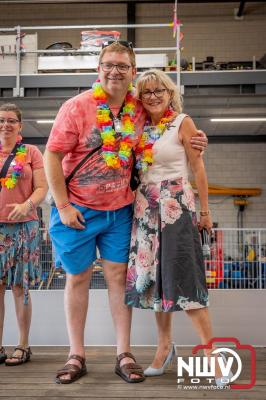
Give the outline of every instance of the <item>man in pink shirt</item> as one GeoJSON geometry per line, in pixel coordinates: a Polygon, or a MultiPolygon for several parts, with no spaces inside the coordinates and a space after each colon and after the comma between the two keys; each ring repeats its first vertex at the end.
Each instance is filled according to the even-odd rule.
{"type": "MultiPolygon", "coordinates": [[[[131,150],[138,140],[145,117],[141,105],[133,96],[131,84],[136,74],[135,56],[131,44],[124,42],[115,42],[102,49],[99,60],[99,81],[94,84],[92,89],[70,99],[62,106],[57,116],[48,141],[45,154],[45,165],[48,182],[56,204],[51,211],[50,233],[56,254],[56,265],[63,265],[66,272],[65,309],[70,346],[69,358],[64,368],[57,372],[56,383],[70,383],[78,379],[87,372],[85,362],[84,333],[88,302],[88,294],[92,271],[91,265],[96,258],[96,245],[99,250],[108,287],[110,306],[117,337],[117,358],[115,372],[127,382],[140,382],[145,379],[142,368],[138,365],[130,351],[131,308],[124,304],[125,284],[131,229],[133,195],[130,186],[132,162],[131,150]],[[66,187],[65,179],[85,155],[100,147],[79,169],[66,187]]],[[[205,138],[201,140],[203,144],[199,144],[200,148],[204,147],[205,138]]]]}

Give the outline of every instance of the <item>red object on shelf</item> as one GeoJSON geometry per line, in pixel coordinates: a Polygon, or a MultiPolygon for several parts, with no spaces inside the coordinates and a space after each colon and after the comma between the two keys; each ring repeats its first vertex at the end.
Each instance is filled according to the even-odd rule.
{"type": "Polygon", "coordinates": [[[119,40],[120,36],[120,32],[116,31],[106,31],[93,30],[89,31],[82,31],[81,34],[81,47],[84,49],[88,48],[88,50],[92,50],[96,48],[101,47],[104,41],[105,42],[111,40],[119,40]]]}

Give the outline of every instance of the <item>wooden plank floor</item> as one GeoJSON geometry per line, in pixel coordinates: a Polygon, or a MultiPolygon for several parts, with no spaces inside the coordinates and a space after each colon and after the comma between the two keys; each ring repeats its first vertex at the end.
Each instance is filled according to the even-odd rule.
{"type": "MultiPolygon", "coordinates": [[[[266,348],[257,348],[257,380],[254,388],[247,390],[182,390],[177,388],[175,368],[161,377],[147,378],[145,382],[134,384],[128,384],[120,379],[114,372],[115,347],[88,347],[86,351],[88,372],[90,373],[71,385],[58,385],[54,383],[55,371],[64,364],[68,349],[64,347],[34,347],[32,360],[25,365],[13,367],[0,366],[0,399],[11,400],[15,399],[32,400],[46,399],[50,400],[107,399],[179,399],[217,399],[266,400],[266,348]]],[[[133,351],[139,363],[146,367],[154,354],[154,347],[133,347],[133,351]]],[[[181,348],[177,349],[179,355],[186,356],[190,355],[190,348],[181,348]]],[[[248,383],[244,376],[238,383],[248,383]]],[[[248,363],[244,360],[244,365],[248,363]]]]}

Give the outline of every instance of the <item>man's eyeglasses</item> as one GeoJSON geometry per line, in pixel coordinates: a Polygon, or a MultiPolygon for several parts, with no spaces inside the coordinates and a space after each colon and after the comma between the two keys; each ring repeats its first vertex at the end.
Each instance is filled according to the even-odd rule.
{"type": "Polygon", "coordinates": [[[133,49],[133,45],[132,42],[125,41],[119,40],[111,40],[107,41],[104,41],[102,44],[102,49],[103,49],[114,43],[117,43],[123,46],[128,48],[133,49]]]}
{"type": "Polygon", "coordinates": [[[1,118],[0,119],[0,125],[4,125],[6,123],[9,125],[15,125],[20,122],[18,119],[8,118],[9,119],[1,118]]]}
{"type": "Polygon", "coordinates": [[[156,89],[153,91],[143,91],[141,94],[141,98],[145,100],[149,100],[153,94],[154,94],[156,98],[162,98],[164,95],[165,91],[167,91],[167,89],[163,88],[165,89],[156,89]]]}
{"type": "Polygon", "coordinates": [[[106,72],[111,72],[115,67],[119,73],[124,74],[128,72],[131,67],[130,65],[122,64],[114,64],[106,62],[103,62],[100,64],[103,71],[106,72]]]}

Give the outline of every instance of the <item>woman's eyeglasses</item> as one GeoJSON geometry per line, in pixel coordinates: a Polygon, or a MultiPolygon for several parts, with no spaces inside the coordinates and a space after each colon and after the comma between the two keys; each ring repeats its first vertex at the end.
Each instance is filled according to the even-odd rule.
{"type": "Polygon", "coordinates": [[[153,94],[157,98],[162,98],[164,95],[165,91],[167,91],[167,89],[163,88],[165,89],[156,89],[153,91],[143,91],[141,94],[141,98],[145,100],[149,100],[153,94]]]}
{"type": "Polygon", "coordinates": [[[108,40],[110,41],[106,41],[102,43],[102,49],[103,49],[114,43],[117,43],[127,48],[133,49],[133,45],[132,42],[125,41],[119,40],[108,40]]]}
{"type": "Polygon", "coordinates": [[[100,64],[103,71],[106,72],[110,72],[115,68],[116,68],[118,72],[122,74],[126,74],[129,70],[131,67],[130,65],[122,64],[114,64],[106,62],[103,62],[100,64]]]}
{"type": "Polygon", "coordinates": [[[20,122],[19,120],[11,118],[6,119],[4,118],[0,118],[0,125],[4,125],[6,123],[9,125],[15,125],[20,122]]]}

